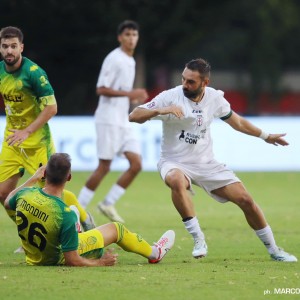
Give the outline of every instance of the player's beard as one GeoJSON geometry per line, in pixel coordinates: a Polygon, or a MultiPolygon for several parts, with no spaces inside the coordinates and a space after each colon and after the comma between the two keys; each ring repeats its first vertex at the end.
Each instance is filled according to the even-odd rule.
{"type": "Polygon", "coordinates": [[[10,58],[14,57],[14,59],[10,60],[7,59],[8,55],[5,57],[4,58],[5,64],[9,66],[13,66],[19,61],[20,57],[20,55],[16,56],[11,55],[9,56],[10,58]]]}
{"type": "Polygon", "coordinates": [[[203,90],[204,89],[200,86],[198,89],[190,91],[190,90],[183,88],[183,92],[185,96],[186,97],[191,100],[192,100],[192,101],[196,99],[202,94],[203,90]]]}

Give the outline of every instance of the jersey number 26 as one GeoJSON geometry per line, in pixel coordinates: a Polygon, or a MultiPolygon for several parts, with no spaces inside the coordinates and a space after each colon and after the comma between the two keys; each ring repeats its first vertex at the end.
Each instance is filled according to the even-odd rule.
{"type": "MultiPolygon", "coordinates": [[[[30,244],[35,247],[42,251],[45,249],[46,245],[46,239],[44,235],[48,233],[47,232],[43,225],[39,223],[35,222],[34,222],[30,224],[27,236],[27,239],[30,244]],[[39,239],[39,243],[37,242],[37,238],[39,239]]],[[[17,226],[19,235],[22,240],[26,240],[25,236],[20,233],[20,232],[28,227],[29,223],[27,218],[22,212],[18,211],[17,212],[17,216],[21,218],[22,219],[22,223],[17,226]]]]}

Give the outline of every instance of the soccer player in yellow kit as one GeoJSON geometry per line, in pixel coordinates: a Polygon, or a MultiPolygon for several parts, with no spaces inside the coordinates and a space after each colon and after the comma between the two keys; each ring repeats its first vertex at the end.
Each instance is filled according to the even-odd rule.
{"type": "MultiPolygon", "coordinates": [[[[4,100],[6,116],[6,124],[0,157],[0,201],[2,204],[9,193],[16,188],[18,182],[26,170],[33,175],[40,165],[46,165],[51,154],[56,153],[49,126],[47,122],[57,113],[57,105],[53,89],[44,70],[27,58],[22,56],[22,53],[24,48],[22,31],[18,28],[9,26],[1,29],[0,34],[0,52],[3,59],[0,63],[0,99],[4,100]]],[[[63,198],[69,205],[72,204],[78,208],[82,222],[87,226],[86,229],[93,227],[92,222],[90,217],[79,204],[74,194],[65,190],[63,198]]],[[[8,213],[12,218],[13,216],[8,209],[8,213]]]]}
{"type": "Polygon", "coordinates": [[[67,181],[71,180],[71,159],[67,153],[55,153],[50,158],[47,165],[38,169],[36,173],[21,186],[11,192],[5,200],[5,208],[15,210],[18,231],[26,256],[26,262],[30,265],[58,265],[63,264],[73,266],[111,266],[116,264],[118,255],[108,252],[103,255],[104,248],[114,242],[126,251],[136,253],[148,259],[149,263],[159,263],[175,243],[175,234],[173,230],[167,230],[153,247],[139,235],[128,230],[123,224],[116,222],[103,225],[82,233],[78,233],[76,224],[77,218],[74,212],[62,201],[61,196],[67,181]],[[43,175],[45,179],[45,188],[32,187],[43,175]]]}

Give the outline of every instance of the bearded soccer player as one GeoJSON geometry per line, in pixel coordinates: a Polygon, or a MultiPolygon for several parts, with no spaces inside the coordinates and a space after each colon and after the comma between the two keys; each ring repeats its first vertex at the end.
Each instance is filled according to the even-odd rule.
{"type": "MultiPolygon", "coordinates": [[[[55,151],[55,149],[49,126],[47,122],[57,113],[57,104],[53,89],[44,70],[27,58],[22,56],[22,53],[24,48],[22,31],[16,27],[9,26],[1,29],[0,34],[0,51],[3,59],[0,63],[0,99],[4,100],[6,116],[6,125],[0,158],[0,201],[2,204],[9,193],[15,189],[20,178],[26,169],[30,174],[34,174],[40,165],[46,165],[48,159],[55,151]]],[[[82,221],[87,229],[94,227],[91,223],[91,218],[79,204],[74,194],[64,191],[64,200],[69,204],[76,205],[79,209],[82,221]]],[[[14,214],[7,209],[8,214],[14,219],[14,214]]]]}
{"type": "Polygon", "coordinates": [[[210,125],[215,118],[219,118],[228,124],[234,129],[245,134],[260,138],[269,144],[285,146],[289,144],[284,139],[285,134],[270,134],[263,131],[238,114],[231,110],[230,104],[224,97],[224,92],[208,87],[210,76],[210,65],[206,60],[199,58],[187,63],[182,73],[182,84],[172,89],[162,92],[148,103],[135,108],[129,117],[130,121],[140,123],[153,119],[160,119],[163,124],[163,132],[161,157],[158,166],[159,171],[162,178],[170,189],[173,203],[181,217],[186,230],[191,234],[194,240],[193,257],[198,258],[205,257],[208,252],[205,236],[199,224],[189,191],[192,191],[192,184],[201,187],[213,198],[221,203],[230,202],[234,203],[242,210],[249,225],[267,249],[272,259],[277,261],[296,262],[297,258],[277,246],[271,229],[262,211],[246,189],[239,178],[227,167],[214,159],[213,146],[210,130],[210,125]],[[193,138],[195,142],[189,144],[189,137],[193,138]]]}

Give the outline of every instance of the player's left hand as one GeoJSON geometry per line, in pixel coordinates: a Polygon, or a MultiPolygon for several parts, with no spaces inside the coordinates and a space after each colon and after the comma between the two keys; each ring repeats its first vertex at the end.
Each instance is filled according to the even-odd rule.
{"type": "Polygon", "coordinates": [[[24,129],[22,130],[12,129],[8,129],[8,131],[13,132],[13,133],[6,138],[6,142],[7,142],[9,146],[14,146],[12,145],[19,146],[20,146],[23,141],[27,139],[30,134],[28,130],[24,129]]]}
{"type": "Polygon", "coordinates": [[[282,146],[286,146],[290,144],[284,139],[282,138],[287,134],[285,133],[283,134],[269,134],[268,138],[265,141],[268,143],[272,144],[276,146],[280,145],[282,146]]]}

